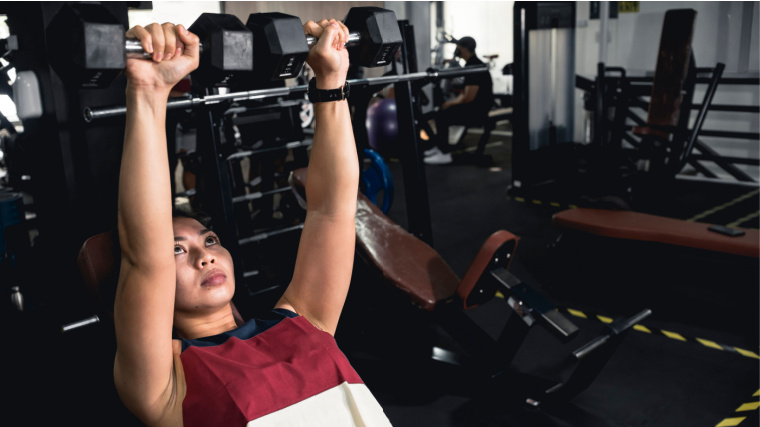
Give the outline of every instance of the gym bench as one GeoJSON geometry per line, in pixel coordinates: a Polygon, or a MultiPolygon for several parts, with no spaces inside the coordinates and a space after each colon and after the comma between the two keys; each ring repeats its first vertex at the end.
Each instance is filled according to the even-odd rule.
{"type": "MultiPolygon", "coordinates": [[[[490,110],[485,122],[482,127],[483,131],[478,143],[475,155],[478,159],[484,155],[485,147],[490,138],[491,132],[495,129],[497,124],[501,121],[508,120],[511,122],[512,118],[512,107],[504,107],[490,110]]],[[[478,128],[478,126],[466,126],[458,140],[456,145],[459,146],[471,128],[478,128]]]]}
{"type": "MultiPolygon", "coordinates": [[[[464,360],[471,360],[473,368],[486,380],[504,381],[505,387],[499,388],[537,407],[541,402],[564,401],[583,391],[597,376],[628,330],[651,313],[648,309],[629,319],[618,319],[608,325],[603,333],[573,351],[569,359],[575,366],[570,375],[560,383],[517,373],[518,378],[529,380],[518,387],[509,382],[517,377],[508,368],[532,326],[539,323],[563,343],[568,343],[578,335],[579,328],[554,307],[543,295],[508,272],[519,238],[506,230],[495,231],[484,243],[461,280],[434,249],[396,224],[359,192],[357,202],[356,225],[357,254],[365,263],[378,272],[386,282],[408,296],[411,304],[430,314],[431,320],[439,325],[467,351],[469,358],[435,346],[429,354],[431,359],[458,365],[464,360]],[[501,293],[512,311],[496,341],[464,312],[486,303],[501,293]]],[[[302,206],[306,205],[304,186],[307,176],[307,168],[294,170],[290,179],[292,188],[302,206]]]]}
{"type": "Polygon", "coordinates": [[[599,209],[578,208],[562,211],[552,217],[552,224],[557,227],[584,232],[610,238],[653,242],[756,258],[760,257],[760,231],[747,229],[733,229],[745,234],[734,236],[730,236],[709,230],[712,224],[694,222],[629,211],[615,211],[599,209]]]}

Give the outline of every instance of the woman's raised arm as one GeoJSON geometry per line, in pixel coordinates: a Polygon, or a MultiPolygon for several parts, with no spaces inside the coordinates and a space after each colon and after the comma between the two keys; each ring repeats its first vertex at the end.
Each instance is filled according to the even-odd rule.
{"type": "MultiPolygon", "coordinates": [[[[334,335],[349,287],[353,265],[355,238],[355,218],[359,173],[359,168],[348,103],[343,101],[315,103],[315,134],[310,158],[306,188],[308,210],[300,242],[292,281],[277,306],[291,309],[304,316],[319,328],[334,335]]],[[[347,52],[343,46],[348,37],[348,29],[340,22],[333,20],[323,20],[318,23],[308,22],[303,26],[306,32],[319,38],[318,44],[311,49],[307,61],[315,72],[317,89],[335,89],[344,86],[349,63],[347,52]]]]}
{"type": "Polygon", "coordinates": [[[181,26],[152,24],[144,28],[138,26],[129,30],[127,36],[141,40],[144,50],[154,53],[152,60],[130,59],[127,64],[126,73],[128,80],[126,92],[127,104],[126,128],[119,182],[118,209],[118,227],[122,256],[114,310],[117,347],[114,369],[116,387],[125,405],[147,424],[160,423],[171,407],[172,396],[176,396],[176,379],[173,367],[172,331],[175,285],[175,264],[173,252],[172,201],[165,129],[166,103],[171,87],[198,66],[199,46],[198,38],[181,26]]]}

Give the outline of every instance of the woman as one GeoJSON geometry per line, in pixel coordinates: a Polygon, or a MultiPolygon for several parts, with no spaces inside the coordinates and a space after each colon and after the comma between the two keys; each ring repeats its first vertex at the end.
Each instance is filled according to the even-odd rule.
{"type": "MultiPolygon", "coordinates": [[[[334,343],[334,334],[350,283],[354,252],[354,221],[359,172],[347,101],[322,102],[315,105],[316,124],[306,191],[309,204],[292,280],[273,311],[263,319],[255,319],[240,327],[235,324],[230,303],[235,288],[232,259],[215,234],[193,218],[173,217],[165,133],[166,103],[170,88],[198,66],[199,39],[182,26],[153,24],[128,30],[127,37],[139,39],[146,51],[152,53],[152,61],[129,59],[127,66],[127,119],[119,188],[118,225],[122,256],[115,306],[117,349],[114,366],[115,383],[123,403],[147,425],[390,425],[382,410],[334,343]],[[173,330],[180,339],[172,340],[173,330]]],[[[315,72],[318,90],[341,88],[345,81],[349,55],[342,45],[348,40],[348,29],[336,20],[305,23],[304,32],[320,38],[306,60],[315,72]]]]}

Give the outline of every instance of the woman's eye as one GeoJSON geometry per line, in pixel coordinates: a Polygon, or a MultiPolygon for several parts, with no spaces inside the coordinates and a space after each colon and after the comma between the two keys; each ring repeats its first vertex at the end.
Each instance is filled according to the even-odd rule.
{"type": "Polygon", "coordinates": [[[207,236],[206,239],[206,244],[208,245],[212,245],[218,243],[218,238],[215,236],[207,236]]]}
{"type": "Polygon", "coordinates": [[[181,254],[185,251],[184,250],[180,245],[175,245],[174,250],[174,255],[181,254]]]}

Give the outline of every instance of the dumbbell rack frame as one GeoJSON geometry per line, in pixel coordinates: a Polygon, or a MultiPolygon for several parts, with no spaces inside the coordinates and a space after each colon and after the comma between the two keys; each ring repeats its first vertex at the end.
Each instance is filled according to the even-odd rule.
{"type": "MultiPolygon", "coordinates": [[[[222,139],[219,123],[231,104],[268,99],[279,100],[303,95],[308,89],[307,85],[291,86],[225,93],[208,93],[202,96],[189,96],[170,99],[167,104],[167,110],[184,109],[198,110],[198,140],[203,142],[197,149],[202,159],[217,159],[203,164],[203,180],[207,190],[201,197],[203,209],[214,218],[222,241],[232,242],[229,249],[237,265],[242,265],[240,244],[235,227],[235,209],[232,195],[230,171],[225,166],[227,159],[221,147],[222,139]]],[[[470,67],[440,70],[432,69],[417,73],[414,57],[414,38],[413,27],[406,21],[399,21],[403,42],[401,46],[401,58],[406,74],[348,80],[350,86],[367,88],[394,85],[398,117],[408,117],[408,120],[399,120],[399,139],[403,141],[417,141],[419,133],[417,118],[421,116],[418,93],[422,86],[440,79],[456,77],[477,73],[488,72],[487,66],[470,67]]],[[[419,143],[402,144],[401,162],[403,171],[409,232],[433,247],[433,241],[430,212],[423,158],[419,143]]],[[[86,123],[109,118],[120,117],[126,114],[126,105],[84,108],[83,115],[86,123]]],[[[236,281],[243,284],[245,277],[243,269],[236,269],[236,281]]],[[[269,288],[260,290],[266,292],[269,288]]]]}

